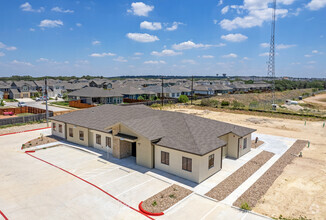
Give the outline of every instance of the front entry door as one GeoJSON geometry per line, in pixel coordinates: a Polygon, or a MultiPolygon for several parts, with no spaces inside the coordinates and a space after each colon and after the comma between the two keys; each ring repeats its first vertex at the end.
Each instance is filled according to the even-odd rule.
{"type": "Polygon", "coordinates": [[[133,142],[132,145],[132,156],[136,157],[136,142],[133,142]]]}

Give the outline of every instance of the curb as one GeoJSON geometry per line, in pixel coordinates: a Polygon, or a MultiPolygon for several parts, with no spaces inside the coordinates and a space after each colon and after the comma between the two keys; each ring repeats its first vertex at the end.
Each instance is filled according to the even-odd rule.
{"type": "Polygon", "coordinates": [[[8,219],[0,209],[0,214],[5,220],[9,220],[8,219]]]}
{"type": "Polygon", "coordinates": [[[138,207],[141,212],[147,215],[156,216],[161,216],[165,214],[163,212],[157,213],[152,213],[147,211],[142,208],[142,205],[143,201],[139,203],[138,207]]]}
{"type": "Polygon", "coordinates": [[[154,220],[153,218],[142,212],[134,208],[117,198],[106,191],[98,186],[76,175],[58,166],[44,160],[29,153],[33,153],[33,151],[30,152],[26,151],[25,152],[26,154],[38,160],[56,168],[66,173],[71,175],[76,178],[88,184],[101,191],[109,196],[113,199],[125,206],[141,214],[149,219],[154,220]]]}
{"type": "Polygon", "coordinates": [[[28,130],[18,132],[14,132],[10,133],[2,134],[0,136],[4,136],[9,135],[21,133],[34,131],[48,129],[52,127],[43,127],[45,128],[41,128],[28,130]]]}

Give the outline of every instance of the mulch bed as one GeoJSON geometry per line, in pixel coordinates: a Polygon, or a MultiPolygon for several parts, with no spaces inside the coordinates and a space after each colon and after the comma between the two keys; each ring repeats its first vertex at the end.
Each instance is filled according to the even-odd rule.
{"type": "Polygon", "coordinates": [[[307,144],[308,142],[304,140],[298,140],[270,167],[246,192],[245,192],[232,204],[239,207],[240,207],[242,203],[247,203],[250,207],[254,207],[257,203],[272,185],[276,179],[280,176],[286,166],[291,163],[294,158],[298,155],[307,144]]]}
{"type": "Polygon", "coordinates": [[[228,177],[208,192],[208,193],[205,194],[210,197],[220,201],[224,199],[243,183],[245,181],[270,159],[275,154],[267,151],[263,151],[260,153],[241,167],[228,177]]]}
{"type": "Polygon", "coordinates": [[[156,213],[158,213],[162,212],[166,210],[187,196],[192,193],[192,191],[188,189],[186,189],[178,185],[175,184],[171,186],[151,197],[144,201],[142,205],[143,209],[149,212],[156,213]]]}
{"type": "Polygon", "coordinates": [[[258,140],[256,144],[255,141],[255,140],[252,140],[251,148],[257,148],[261,145],[265,143],[264,142],[259,140],[258,140]]]}
{"type": "Polygon", "coordinates": [[[46,144],[59,141],[63,139],[60,138],[52,135],[50,136],[43,136],[43,137],[41,136],[35,139],[29,141],[22,145],[22,149],[30,148],[33,147],[46,144]]]}

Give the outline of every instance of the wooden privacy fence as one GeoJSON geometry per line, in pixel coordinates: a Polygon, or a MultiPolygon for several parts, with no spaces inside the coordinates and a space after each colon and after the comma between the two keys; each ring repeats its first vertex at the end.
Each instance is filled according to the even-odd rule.
{"type": "Polygon", "coordinates": [[[86,103],[81,103],[81,100],[76,100],[74,101],[69,101],[69,107],[82,108],[86,108],[95,107],[95,105],[91,105],[86,103]]]}
{"type": "MultiPolygon", "coordinates": [[[[15,117],[4,119],[0,119],[0,126],[3,125],[13,124],[26,123],[34,121],[40,121],[46,119],[46,113],[40,113],[42,114],[29,115],[27,116],[15,117]]],[[[51,117],[53,116],[53,112],[49,112],[49,117],[51,117]]]]}
{"type": "MultiPolygon", "coordinates": [[[[4,112],[13,112],[15,114],[29,113],[36,114],[46,113],[46,110],[33,107],[25,106],[27,107],[10,108],[0,108],[0,115],[3,115],[4,112]]],[[[50,111],[48,112],[52,112],[52,113],[54,112],[50,111]]]]}

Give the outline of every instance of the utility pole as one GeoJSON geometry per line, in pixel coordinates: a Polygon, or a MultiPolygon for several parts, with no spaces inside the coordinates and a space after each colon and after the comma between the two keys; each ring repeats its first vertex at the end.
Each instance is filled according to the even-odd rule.
{"type": "Polygon", "coordinates": [[[164,92],[163,88],[164,78],[162,75],[162,94],[161,98],[162,102],[162,108],[164,104],[164,92]]]}
{"type": "Polygon", "coordinates": [[[273,101],[272,105],[274,109],[275,103],[275,36],[276,10],[276,0],[273,0],[273,10],[272,17],[271,34],[270,47],[268,65],[268,76],[272,77],[272,94],[273,101]]]}
{"type": "Polygon", "coordinates": [[[48,89],[47,82],[47,78],[45,78],[45,92],[46,106],[46,119],[47,127],[49,127],[49,123],[48,118],[49,118],[48,105],[48,89]]]}
{"type": "Polygon", "coordinates": [[[193,103],[193,82],[194,78],[192,75],[192,79],[191,92],[191,106],[193,103]]]}

